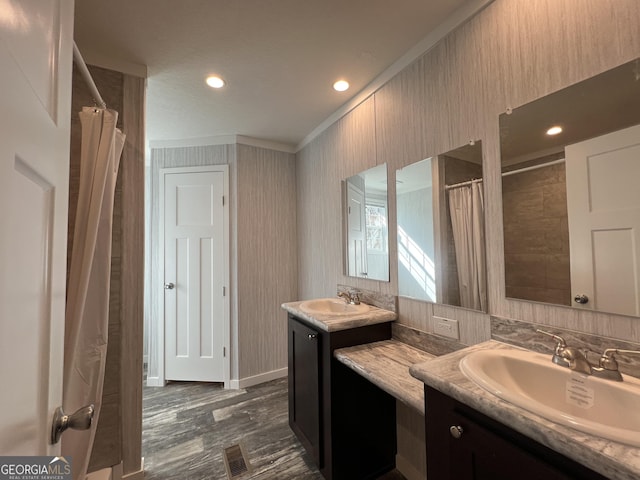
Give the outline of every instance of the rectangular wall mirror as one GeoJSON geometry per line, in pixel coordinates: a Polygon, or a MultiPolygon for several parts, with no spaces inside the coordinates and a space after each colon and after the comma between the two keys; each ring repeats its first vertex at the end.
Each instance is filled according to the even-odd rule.
{"type": "Polygon", "coordinates": [[[428,158],[400,169],[396,173],[397,234],[398,246],[398,295],[429,302],[439,303],[486,311],[486,275],[484,233],[484,217],[482,175],[483,171],[481,142],[473,143],[434,157],[428,158]]]}
{"type": "Polygon", "coordinates": [[[500,116],[505,266],[505,290],[506,297],[634,316],[640,315],[640,177],[640,58],[524,105],[500,116]]]}
{"type": "Polygon", "coordinates": [[[384,281],[389,281],[388,225],[387,177],[387,169],[386,164],[382,164],[348,178],[344,182],[344,219],[346,244],[345,249],[345,269],[348,276],[384,281]]]}

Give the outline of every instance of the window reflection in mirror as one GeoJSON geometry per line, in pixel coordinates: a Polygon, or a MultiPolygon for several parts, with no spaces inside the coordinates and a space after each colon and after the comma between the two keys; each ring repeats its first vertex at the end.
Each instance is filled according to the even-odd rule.
{"type": "Polygon", "coordinates": [[[384,281],[389,281],[388,227],[387,175],[386,163],[348,178],[345,182],[346,208],[345,216],[346,242],[346,271],[348,276],[365,278],[384,281]]]}
{"type": "Polygon", "coordinates": [[[500,115],[500,125],[505,265],[505,291],[507,297],[636,316],[640,314],[640,243],[636,240],[640,227],[640,190],[637,185],[640,177],[640,59],[628,63],[517,108],[510,113],[500,115]],[[546,133],[553,127],[559,127],[553,132],[546,133]]]}
{"type": "Polygon", "coordinates": [[[432,166],[432,159],[428,158],[396,171],[397,236],[398,240],[398,282],[400,295],[436,303],[436,288],[434,222],[434,212],[432,166]]]}
{"type": "Polygon", "coordinates": [[[429,302],[440,303],[478,310],[486,311],[486,275],[484,233],[484,212],[482,196],[482,151],[480,141],[410,165],[396,171],[397,234],[398,244],[398,285],[399,295],[429,302]]]}

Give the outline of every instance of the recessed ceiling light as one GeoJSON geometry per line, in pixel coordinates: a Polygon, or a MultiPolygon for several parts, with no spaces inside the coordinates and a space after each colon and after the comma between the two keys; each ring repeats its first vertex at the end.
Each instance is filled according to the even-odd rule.
{"type": "Polygon", "coordinates": [[[210,87],[218,89],[218,88],[222,88],[225,84],[224,80],[217,76],[211,76],[207,77],[206,82],[210,87]]]}
{"type": "Polygon", "coordinates": [[[336,81],[333,85],[333,87],[335,90],[340,92],[345,91],[349,88],[349,84],[347,81],[343,80],[338,80],[340,81],[336,81]]]}
{"type": "Polygon", "coordinates": [[[553,126],[546,131],[546,134],[551,136],[560,134],[563,130],[562,127],[558,126],[553,126]]]}

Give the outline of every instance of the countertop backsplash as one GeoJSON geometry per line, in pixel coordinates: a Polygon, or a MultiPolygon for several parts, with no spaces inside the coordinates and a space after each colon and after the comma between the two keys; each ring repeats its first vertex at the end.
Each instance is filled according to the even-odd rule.
{"type": "Polygon", "coordinates": [[[337,287],[337,293],[344,292],[359,292],[360,302],[397,313],[398,310],[397,305],[397,296],[359,288],[346,285],[338,284],[337,287]]]}
{"type": "Polygon", "coordinates": [[[436,356],[444,355],[461,349],[467,346],[455,340],[433,334],[427,333],[399,323],[395,322],[392,326],[392,338],[407,344],[413,347],[436,356]]]}

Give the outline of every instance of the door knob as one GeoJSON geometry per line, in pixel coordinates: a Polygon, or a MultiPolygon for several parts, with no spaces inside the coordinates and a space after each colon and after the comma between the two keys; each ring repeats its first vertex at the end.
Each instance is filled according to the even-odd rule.
{"type": "Polygon", "coordinates": [[[317,334],[315,333],[311,334],[308,334],[308,339],[311,340],[315,339],[317,338],[317,334]]]}
{"type": "Polygon", "coordinates": [[[175,288],[175,284],[171,282],[170,283],[166,283],[164,286],[165,289],[170,290],[174,289],[175,288]]]}
{"type": "Polygon", "coordinates": [[[579,304],[584,304],[588,303],[589,299],[586,295],[583,294],[579,294],[574,297],[574,301],[579,304]]]}
{"type": "Polygon", "coordinates": [[[59,440],[62,433],[69,428],[76,430],[88,430],[91,426],[95,410],[93,403],[79,409],[71,415],[65,414],[61,406],[57,408],[54,414],[51,437],[51,443],[56,444],[59,440]]]}
{"type": "Polygon", "coordinates": [[[462,427],[457,425],[452,425],[449,430],[452,437],[456,439],[460,439],[464,431],[462,427]]]}

